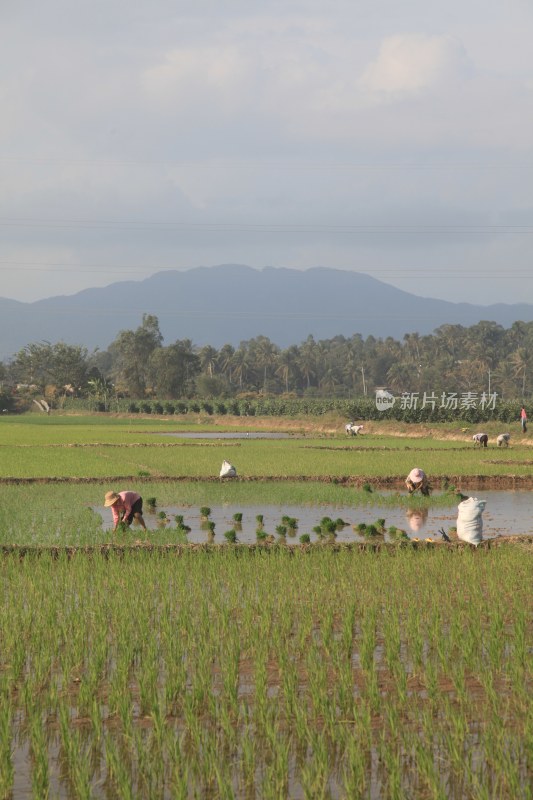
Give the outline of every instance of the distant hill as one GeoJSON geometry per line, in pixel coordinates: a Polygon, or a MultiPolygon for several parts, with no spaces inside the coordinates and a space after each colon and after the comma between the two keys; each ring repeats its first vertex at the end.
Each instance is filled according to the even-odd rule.
{"type": "Polygon", "coordinates": [[[242,341],[264,334],[281,347],[300,343],[311,334],[317,339],[331,338],[337,335],[351,336],[355,333],[400,339],[407,333],[427,334],[443,324],[473,325],[481,320],[494,321],[508,328],[516,320],[533,321],[533,305],[526,304],[479,306],[418,297],[363,274],[326,268],[312,268],[304,271],[270,267],[259,270],[239,265],[222,265],[179,271],[160,272],[142,281],[117,282],[105,288],[88,289],[70,296],[56,296],[28,304],[0,297],[0,358],[7,358],[28,343],[43,340],[85,345],[89,348],[107,348],[120,330],[137,328],[144,312],[158,316],[165,345],[187,337],[196,345],[210,344],[218,348],[227,342],[236,346],[242,341]]]}

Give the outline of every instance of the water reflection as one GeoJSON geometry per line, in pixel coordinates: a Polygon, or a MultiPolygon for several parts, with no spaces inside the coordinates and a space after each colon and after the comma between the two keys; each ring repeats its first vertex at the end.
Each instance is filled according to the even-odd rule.
{"type": "Polygon", "coordinates": [[[406,512],[406,516],[409,528],[413,532],[418,532],[424,527],[427,522],[429,514],[429,510],[426,508],[409,508],[406,512]]]}
{"type": "MultiPolygon", "coordinates": [[[[225,531],[236,527],[235,512],[242,510],[243,514],[238,539],[243,542],[251,543],[257,540],[257,527],[263,528],[267,535],[274,533],[285,517],[296,518],[298,525],[297,536],[309,533],[313,542],[317,538],[314,529],[323,517],[328,516],[333,520],[341,518],[347,523],[345,527],[337,530],[337,541],[352,541],[360,539],[357,527],[360,523],[373,524],[380,518],[385,518],[385,528],[393,526],[405,530],[411,537],[419,537],[421,530],[425,535],[436,536],[440,528],[447,530],[457,523],[457,504],[454,500],[450,505],[425,508],[416,508],[414,503],[408,507],[373,504],[357,506],[351,505],[273,505],[269,504],[232,506],[210,505],[210,521],[216,524],[216,541],[224,541],[223,535],[225,531]]],[[[512,534],[533,534],[532,495],[530,491],[487,491],[481,496],[487,503],[483,517],[484,529],[484,538],[512,534]]],[[[168,530],[170,542],[176,534],[179,527],[189,527],[187,540],[196,543],[205,542],[208,534],[199,508],[168,505],[163,506],[167,520],[160,528],[168,530]]],[[[95,506],[93,510],[101,515],[104,529],[109,530],[113,525],[110,509],[95,506]]],[[[150,529],[157,529],[157,518],[155,513],[147,513],[146,522],[150,529]]],[[[205,503],[209,501],[209,487],[206,487],[205,503]]]]}

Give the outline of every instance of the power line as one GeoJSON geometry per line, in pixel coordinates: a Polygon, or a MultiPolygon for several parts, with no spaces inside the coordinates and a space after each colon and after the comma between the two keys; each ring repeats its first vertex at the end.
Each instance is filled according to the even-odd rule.
{"type": "MultiPolygon", "coordinates": [[[[441,278],[464,278],[507,279],[512,278],[533,279],[533,271],[528,269],[512,269],[506,268],[500,271],[489,271],[485,268],[473,269],[466,269],[459,267],[454,267],[429,270],[427,267],[383,267],[360,267],[351,269],[333,268],[335,271],[393,278],[415,278],[424,277],[424,279],[441,278]]],[[[59,272],[81,274],[135,274],[144,275],[149,272],[148,277],[163,272],[183,272],[190,271],[171,267],[152,265],[108,265],[104,264],[92,265],[53,263],[0,261],[0,272],[11,272],[26,271],[47,273],[52,272],[59,272]]],[[[314,268],[310,267],[296,270],[302,273],[314,268]]]]}
{"type": "Polygon", "coordinates": [[[90,166],[140,166],[223,169],[248,169],[252,168],[281,169],[286,171],[363,170],[377,170],[390,169],[394,170],[415,169],[425,170],[454,169],[531,169],[533,163],[523,162],[451,161],[433,162],[408,161],[398,162],[369,162],[341,161],[337,162],[258,160],[242,160],[238,161],[219,159],[210,160],[202,159],[194,159],[184,160],[136,158],[125,159],[87,158],[63,158],[0,156],[0,163],[13,164],[22,164],[90,166]]]}
{"type": "Polygon", "coordinates": [[[70,228],[101,228],[110,230],[131,229],[147,230],[154,229],[164,230],[245,233],[251,232],[264,233],[344,233],[348,234],[371,233],[436,233],[440,234],[445,233],[533,233],[533,223],[517,224],[408,224],[330,224],[240,223],[212,222],[199,223],[176,221],[138,220],[70,219],[60,219],[16,218],[0,217],[0,226],[9,227],[70,228]]]}

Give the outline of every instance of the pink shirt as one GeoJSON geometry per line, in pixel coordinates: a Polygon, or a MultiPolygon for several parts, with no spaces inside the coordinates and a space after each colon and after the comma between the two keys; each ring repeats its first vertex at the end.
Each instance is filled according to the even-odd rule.
{"type": "Polygon", "coordinates": [[[115,526],[120,521],[121,513],[125,512],[126,517],[130,514],[132,507],[136,501],[142,497],[137,493],[128,491],[118,492],[120,500],[117,500],[111,507],[115,526]]]}

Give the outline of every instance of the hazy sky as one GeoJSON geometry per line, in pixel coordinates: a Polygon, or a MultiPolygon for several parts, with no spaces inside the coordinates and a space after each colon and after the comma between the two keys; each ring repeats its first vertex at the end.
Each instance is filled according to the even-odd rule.
{"type": "Polygon", "coordinates": [[[422,0],[226,0],[155,0],[142,4],[124,0],[3,0],[0,9],[0,296],[29,301],[122,280],[140,280],[157,271],[228,263],[296,268],[322,266],[364,272],[416,294],[479,303],[533,301],[533,0],[441,0],[435,4],[422,0]]]}

